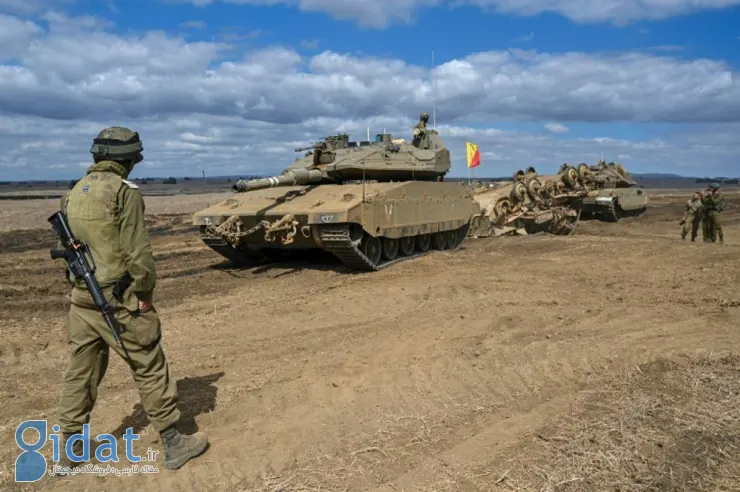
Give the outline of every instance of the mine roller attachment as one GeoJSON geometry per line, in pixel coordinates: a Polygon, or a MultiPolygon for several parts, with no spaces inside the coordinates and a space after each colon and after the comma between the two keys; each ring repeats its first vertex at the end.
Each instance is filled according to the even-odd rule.
{"type": "MultiPolygon", "coordinates": [[[[259,251],[251,250],[243,246],[244,239],[261,229],[265,231],[264,240],[269,243],[278,242],[284,246],[292,244],[296,235],[299,231],[299,223],[292,215],[288,214],[272,222],[265,220],[261,221],[254,227],[244,230],[242,228],[241,218],[235,215],[230,217],[219,226],[209,225],[204,227],[201,233],[202,240],[210,247],[229,260],[237,264],[266,259],[259,251]]],[[[305,237],[310,237],[310,231],[305,227],[300,229],[300,233],[305,237]]]]}
{"type": "Polygon", "coordinates": [[[569,236],[574,234],[581,216],[581,210],[575,211],[569,208],[558,208],[552,210],[553,217],[550,223],[550,233],[556,235],[564,235],[569,236]]]}

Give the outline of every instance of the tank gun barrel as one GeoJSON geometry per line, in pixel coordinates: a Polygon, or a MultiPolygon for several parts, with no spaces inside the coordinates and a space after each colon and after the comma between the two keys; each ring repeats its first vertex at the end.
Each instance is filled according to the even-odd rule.
{"type": "Polygon", "coordinates": [[[309,150],[315,150],[323,147],[321,143],[318,143],[308,146],[294,149],[294,152],[301,152],[309,150]]]}
{"type": "Polygon", "coordinates": [[[302,185],[319,182],[323,179],[323,174],[321,170],[315,169],[306,169],[298,168],[289,170],[278,176],[251,180],[240,180],[231,187],[234,192],[246,192],[275,187],[302,185]]]}

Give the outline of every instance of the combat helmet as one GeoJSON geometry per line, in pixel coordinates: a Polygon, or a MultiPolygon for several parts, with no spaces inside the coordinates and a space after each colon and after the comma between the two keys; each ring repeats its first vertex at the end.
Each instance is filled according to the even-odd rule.
{"type": "Polygon", "coordinates": [[[715,183],[711,183],[708,188],[715,191],[719,189],[720,187],[720,185],[718,183],[714,182],[715,183]]]}
{"type": "Polygon", "coordinates": [[[107,159],[118,161],[130,161],[132,166],[142,161],[143,146],[138,133],[127,128],[114,126],[103,129],[94,139],[90,151],[96,162],[107,159]]]}

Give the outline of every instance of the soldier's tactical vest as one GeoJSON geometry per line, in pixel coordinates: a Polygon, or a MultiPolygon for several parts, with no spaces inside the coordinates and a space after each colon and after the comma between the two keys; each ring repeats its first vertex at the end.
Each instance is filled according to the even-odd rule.
{"type": "MultiPolygon", "coordinates": [[[[121,206],[119,202],[121,189],[130,185],[114,169],[119,164],[110,162],[111,166],[104,161],[93,166],[93,170],[80,179],[68,194],[64,203],[69,224],[72,231],[78,239],[88,244],[97,269],[96,276],[102,288],[111,285],[126,273],[124,257],[120,242],[120,230],[119,219],[121,206]]],[[[77,282],[78,287],[85,288],[84,282],[77,282]]]]}

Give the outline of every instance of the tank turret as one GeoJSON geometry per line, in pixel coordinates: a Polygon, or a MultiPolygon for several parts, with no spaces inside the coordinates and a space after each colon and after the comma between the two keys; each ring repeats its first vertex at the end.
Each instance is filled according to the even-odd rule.
{"type": "Polygon", "coordinates": [[[399,181],[441,181],[451,168],[450,153],[437,131],[426,128],[425,112],[418,123],[413,129],[413,139],[411,145],[403,139],[394,139],[391,133],[376,134],[375,141],[351,141],[346,133],[327,137],[308,147],[294,149],[298,152],[309,150],[305,156],[298,159],[278,176],[247,181],[241,180],[231,187],[234,192],[248,192],[272,187],[301,185],[321,183],[336,184],[360,180],[380,182],[399,181]]]}

